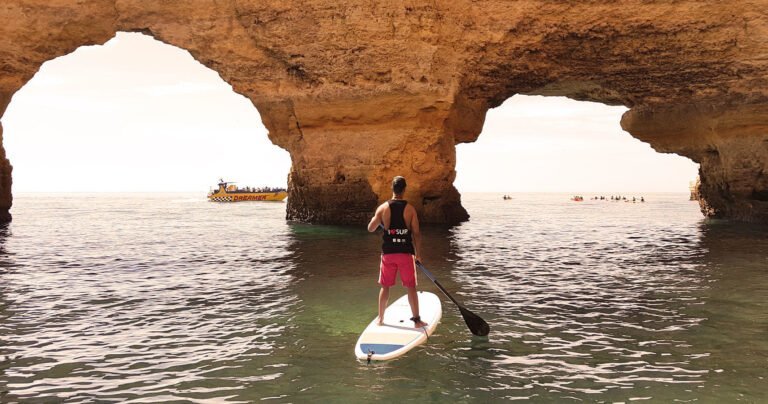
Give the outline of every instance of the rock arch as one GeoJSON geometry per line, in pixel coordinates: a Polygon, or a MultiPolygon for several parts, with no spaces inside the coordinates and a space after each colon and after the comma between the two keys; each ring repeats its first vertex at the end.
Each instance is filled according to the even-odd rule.
{"type": "MultiPolygon", "coordinates": [[[[738,1],[725,5],[693,1],[654,3],[642,1],[577,3],[537,1],[509,2],[484,1],[390,2],[254,1],[147,2],[138,0],[8,0],[0,9],[0,114],[4,112],[13,94],[28,81],[45,61],[71,52],[79,46],[104,43],[119,31],[140,31],[190,52],[200,62],[214,70],[258,108],[272,141],[291,153],[288,218],[315,222],[356,223],[365,220],[377,202],[389,197],[388,182],[395,173],[410,177],[410,196],[426,222],[457,222],[467,218],[454,185],[455,143],[475,141],[480,132],[486,111],[514,94],[557,95],[631,107],[620,122],[623,128],[659,151],[682,154],[701,164],[702,211],[711,216],[768,223],[768,87],[766,64],[768,25],[768,1],[738,1]]],[[[0,149],[0,213],[6,221],[11,203],[11,166],[0,149]]]]}

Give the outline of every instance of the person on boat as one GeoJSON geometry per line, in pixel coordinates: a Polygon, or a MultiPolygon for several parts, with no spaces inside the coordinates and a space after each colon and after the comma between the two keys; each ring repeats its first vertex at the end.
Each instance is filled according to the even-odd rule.
{"type": "Polygon", "coordinates": [[[392,199],[380,205],[368,225],[368,232],[375,232],[381,223],[385,230],[383,239],[379,278],[378,282],[381,286],[378,305],[378,324],[382,326],[389,295],[389,290],[395,283],[396,274],[399,274],[403,286],[407,288],[408,299],[413,317],[414,327],[420,328],[428,325],[420,319],[417,291],[416,267],[415,262],[421,260],[421,238],[418,218],[415,208],[402,198],[407,185],[404,177],[398,176],[393,178],[392,187],[393,194],[392,199]]]}

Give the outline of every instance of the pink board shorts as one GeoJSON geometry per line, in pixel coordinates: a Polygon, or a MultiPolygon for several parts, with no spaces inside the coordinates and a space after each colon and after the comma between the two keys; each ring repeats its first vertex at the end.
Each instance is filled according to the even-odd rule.
{"type": "Polygon", "coordinates": [[[416,287],[417,283],[415,267],[415,259],[412,254],[404,253],[395,253],[391,254],[382,254],[381,258],[380,273],[378,283],[383,286],[390,287],[395,285],[396,275],[399,272],[402,285],[406,287],[416,287]]]}

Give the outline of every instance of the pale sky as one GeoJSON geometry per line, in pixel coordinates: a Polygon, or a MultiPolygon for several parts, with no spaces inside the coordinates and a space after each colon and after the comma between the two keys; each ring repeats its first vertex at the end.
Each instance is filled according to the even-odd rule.
{"type": "MultiPolygon", "coordinates": [[[[159,42],[140,34],[121,33],[103,46],[82,47],[71,54],[45,63],[38,74],[14,96],[3,118],[5,149],[13,165],[13,192],[147,192],[206,191],[221,177],[248,186],[285,186],[290,165],[289,154],[271,143],[257,111],[248,99],[235,93],[216,73],[195,61],[186,51],[159,42]]],[[[488,114],[483,131],[476,143],[457,146],[457,188],[461,191],[523,192],[527,191],[588,193],[597,191],[610,192],[687,191],[688,182],[697,176],[697,165],[684,157],[660,154],[620,129],[619,120],[625,108],[569,100],[564,98],[515,96],[488,114]]]]}
{"type": "Polygon", "coordinates": [[[621,192],[688,192],[688,184],[698,176],[698,165],[687,158],[672,154],[657,153],[647,144],[636,139],[620,128],[620,118],[627,108],[572,100],[562,97],[523,96],[517,95],[507,100],[503,105],[488,112],[482,133],[476,142],[457,146],[457,177],[455,184],[459,190],[471,191],[524,192],[565,192],[581,194],[621,192]]]}

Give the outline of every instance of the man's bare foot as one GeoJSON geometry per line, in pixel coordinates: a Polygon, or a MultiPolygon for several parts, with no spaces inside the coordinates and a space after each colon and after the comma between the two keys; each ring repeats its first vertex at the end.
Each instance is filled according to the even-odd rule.
{"type": "Polygon", "coordinates": [[[377,322],[378,327],[379,326],[381,326],[385,323],[383,323],[383,319],[379,318],[377,322]]]}
{"type": "Polygon", "coordinates": [[[425,322],[421,321],[421,320],[420,316],[415,316],[409,319],[414,322],[414,328],[419,328],[426,327],[428,324],[425,322]]]}

